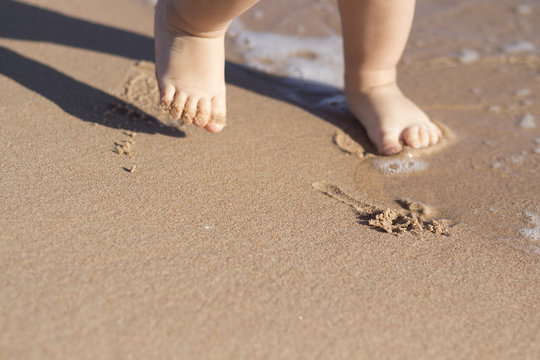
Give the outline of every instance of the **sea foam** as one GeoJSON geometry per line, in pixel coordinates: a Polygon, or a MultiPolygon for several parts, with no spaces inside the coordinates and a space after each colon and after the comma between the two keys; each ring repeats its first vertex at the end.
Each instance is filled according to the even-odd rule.
{"type": "Polygon", "coordinates": [[[529,221],[529,222],[533,227],[519,229],[519,233],[530,240],[536,241],[534,242],[540,241],[540,216],[532,212],[526,212],[525,215],[529,221]]]}
{"type": "Polygon", "coordinates": [[[236,20],[230,25],[229,36],[233,38],[236,48],[243,56],[248,66],[259,70],[278,75],[314,81],[334,86],[339,88],[343,88],[343,76],[344,66],[342,52],[342,40],[340,36],[334,35],[323,37],[302,37],[266,32],[251,31],[244,28],[240,21],[236,20]]]}
{"type": "Polygon", "coordinates": [[[525,114],[521,119],[519,125],[522,128],[536,128],[535,118],[533,114],[527,113],[529,114],[525,114]]]}
{"type": "Polygon", "coordinates": [[[412,159],[390,159],[386,160],[378,159],[373,161],[373,166],[378,170],[386,174],[401,174],[420,171],[424,170],[427,166],[427,163],[423,161],[412,159]]]}

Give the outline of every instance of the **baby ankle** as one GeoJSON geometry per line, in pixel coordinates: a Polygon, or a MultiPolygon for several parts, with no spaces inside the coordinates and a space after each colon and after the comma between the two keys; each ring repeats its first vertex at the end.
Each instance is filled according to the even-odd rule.
{"type": "Polygon", "coordinates": [[[362,68],[351,71],[346,71],[345,79],[346,87],[349,88],[354,88],[361,91],[369,90],[374,88],[396,84],[397,76],[396,68],[384,69],[371,69],[362,68]]]}
{"type": "Polygon", "coordinates": [[[212,26],[207,25],[203,26],[199,24],[196,24],[192,21],[187,20],[175,7],[173,3],[168,3],[165,15],[165,23],[168,31],[177,36],[189,35],[197,37],[210,38],[218,38],[224,36],[228,27],[230,22],[219,24],[212,24],[212,26]]]}

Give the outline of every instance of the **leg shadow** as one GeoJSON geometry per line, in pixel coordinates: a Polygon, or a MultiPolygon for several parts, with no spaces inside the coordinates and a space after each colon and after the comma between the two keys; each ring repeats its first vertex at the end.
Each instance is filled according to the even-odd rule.
{"type": "Polygon", "coordinates": [[[0,5],[0,37],[23,40],[47,42],[96,51],[138,60],[153,61],[153,38],[109,26],[93,23],[82,19],[78,19],[39,7],[11,0],[1,0],[0,5]]]}
{"type": "Polygon", "coordinates": [[[137,132],[152,134],[160,134],[177,137],[184,137],[185,133],[176,128],[165,125],[152,116],[112,95],[73,79],[48,66],[22,56],[10,50],[0,46],[0,73],[12,79],[23,86],[45,97],[73,116],[87,122],[95,123],[114,128],[119,128],[137,132]]]}
{"type": "Polygon", "coordinates": [[[242,65],[226,62],[226,79],[228,83],[265,96],[299,107],[339,128],[364,148],[367,153],[377,154],[376,149],[369,139],[365,131],[353,115],[348,111],[344,94],[342,90],[333,86],[313,81],[277,76],[262,72],[242,65]]]}

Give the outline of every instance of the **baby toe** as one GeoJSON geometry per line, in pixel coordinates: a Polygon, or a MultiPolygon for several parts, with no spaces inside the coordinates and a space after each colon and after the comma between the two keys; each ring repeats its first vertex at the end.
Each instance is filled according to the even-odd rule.
{"type": "Polygon", "coordinates": [[[215,133],[219,132],[225,127],[226,121],[226,109],[225,94],[221,94],[211,99],[211,115],[208,124],[205,128],[210,132],[215,133]]]}
{"type": "Polygon", "coordinates": [[[199,100],[198,104],[197,113],[193,121],[194,125],[198,127],[205,127],[208,123],[210,119],[211,109],[211,102],[209,98],[205,97],[204,97],[199,100]]]}
{"type": "Polygon", "coordinates": [[[438,137],[442,137],[443,135],[441,129],[434,123],[433,122],[429,122],[427,125],[427,129],[432,133],[436,134],[438,137]]]}
{"type": "Polygon", "coordinates": [[[434,145],[438,143],[440,139],[440,136],[438,132],[434,130],[431,130],[429,131],[430,135],[430,145],[434,145]]]}
{"type": "Polygon", "coordinates": [[[419,148],[423,145],[421,145],[421,141],[419,135],[419,126],[412,126],[405,129],[404,129],[402,137],[405,144],[411,147],[415,148],[419,148]]]}
{"type": "Polygon", "coordinates": [[[191,96],[189,96],[186,101],[183,112],[181,117],[182,121],[186,124],[192,124],[195,117],[197,113],[198,101],[199,99],[195,97],[191,96]]]}
{"type": "Polygon", "coordinates": [[[170,108],[172,103],[174,99],[175,93],[176,91],[174,86],[172,85],[166,85],[162,91],[161,94],[161,98],[160,102],[162,109],[166,111],[170,111],[170,108]]]}
{"type": "Polygon", "coordinates": [[[379,152],[384,155],[390,155],[398,153],[402,150],[402,146],[399,140],[399,134],[395,132],[391,132],[383,135],[380,142],[376,144],[379,152]]]}
{"type": "Polygon", "coordinates": [[[184,91],[177,91],[175,95],[174,99],[170,107],[170,114],[175,120],[179,120],[182,114],[184,109],[187,96],[184,91]]]}
{"type": "Polygon", "coordinates": [[[224,125],[226,121],[226,101],[225,94],[221,94],[211,99],[213,100],[212,101],[212,122],[216,124],[219,124],[224,125]]]}
{"type": "Polygon", "coordinates": [[[426,128],[424,126],[420,126],[418,131],[418,135],[420,146],[421,147],[427,147],[430,143],[430,131],[426,128]]]}

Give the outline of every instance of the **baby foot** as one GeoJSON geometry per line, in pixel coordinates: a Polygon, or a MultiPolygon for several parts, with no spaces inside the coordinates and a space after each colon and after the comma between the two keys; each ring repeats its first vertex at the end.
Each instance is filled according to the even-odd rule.
{"type": "Polygon", "coordinates": [[[367,77],[369,81],[358,82],[350,81],[346,87],[347,102],[350,110],[365,128],[370,139],[375,145],[380,154],[391,155],[400,152],[404,144],[416,149],[430,146],[438,143],[442,135],[441,131],[434,123],[430,121],[427,115],[410,100],[402,94],[395,81],[395,72],[388,77],[382,76],[367,77]]]}
{"type": "Polygon", "coordinates": [[[224,37],[226,28],[221,31],[201,32],[196,34],[184,31],[187,27],[171,0],[159,0],[155,9],[155,49],[156,75],[161,95],[161,105],[176,121],[181,120],[186,124],[193,124],[198,127],[204,127],[209,131],[214,133],[222,130],[225,125],[226,113],[226,94],[224,74],[225,57],[224,52],[224,37]]]}

